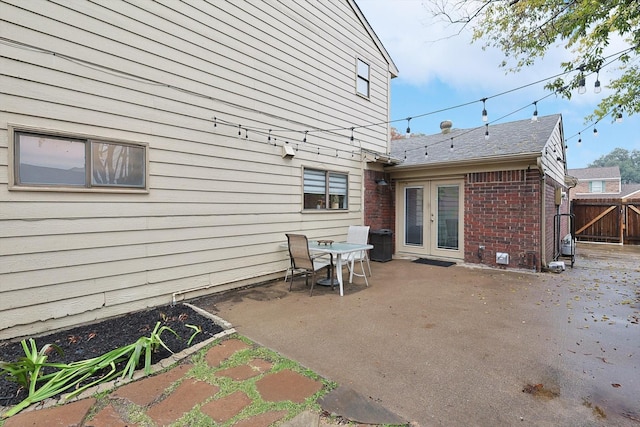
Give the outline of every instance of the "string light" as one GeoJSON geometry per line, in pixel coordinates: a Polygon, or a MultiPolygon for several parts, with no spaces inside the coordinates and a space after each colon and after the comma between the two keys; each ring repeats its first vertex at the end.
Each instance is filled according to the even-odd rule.
{"type": "Polygon", "coordinates": [[[602,89],[601,88],[601,84],[599,80],[599,70],[600,72],[599,68],[597,71],[596,80],[594,86],[594,92],[596,93],[600,93],[602,89]]]}
{"type": "Polygon", "coordinates": [[[485,140],[488,140],[489,138],[489,125],[487,124],[485,124],[485,140]]]}
{"type": "Polygon", "coordinates": [[[597,129],[594,125],[594,129],[593,131],[594,137],[598,137],[599,134],[597,129]]]}
{"type": "Polygon", "coordinates": [[[580,73],[580,75],[578,87],[578,92],[579,94],[583,94],[586,93],[586,81],[583,72],[583,66],[579,67],[580,73]]]}
{"type": "Polygon", "coordinates": [[[488,114],[486,108],[486,102],[487,98],[483,98],[482,100],[483,104],[482,116],[482,120],[483,122],[487,122],[488,120],[488,114]]]}
{"type": "Polygon", "coordinates": [[[351,133],[350,142],[353,146],[354,138],[354,127],[351,127],[351,133]]]}
{"type": "Polygon", "coordinates": [[[406,162],[407,158],[407,152],[405,149],[404,154],[404,159],[406,162]]]}
{"type": "MultiPolygon", "coordinates": [[[[621,111],[618,111],[617,115],[616,116],[616,123],[622,123],[623,121],[623,116],[621,111]]],[[[618,105],[618,109],[620,109],[623,107],[620,105],[618,105]]]]}
{"type": "Polygon", "coordinates": [[[241,136],[241,126],[239,123],[238,128],[238,136],[241,136]]]}
{"type": "Polygon", "coordinates": [[[453,152],[454,151],[454,147],[453,136],[451,139],[450,152],[453,152]]]}
{"type": "MultiPolygon", "coordinates": [[[[255,112],[267,116],[293,123],[299,123],[263,111],[249,108],[245,105],[232,103],[215,97],[183,88],[160,81],[150,79],[143,76],[135,75],[99,66],[81,59],[65,55],[63,53],[45,49],[35,46],[17,42],[5,39],[4,43],[20,48],[55,56],[81,66],[100,69],[113,75],[134,80],[137,82],[164,87],[223,104],[229,106],[255,112]]],[[[482,99],[484,110],[486,110],[486,100],[519,90],[551,79],[565,75],[576,70],[571,70],[547,77],[536,82],[531,83],[482,99]]],[[[620,60],[627,54],[637,48],[637,46],[632,46],[602,58],[600,61],[611,60],[598,68],[598,73],[603,67],[620,60]]],[[[478,101],[473,101],[451,107],[448,107],[440,110],[422,114],[413,117],[420,117],[473,104],[478,101]]],[[[334,133],[337,130],[344,130],[348,128],[340,128],[338,129],[318,129],[314,132],[334,133]]],[[[385,125],[395,121],[388,121],[379,123],[371,123],[358,127],[367,127],[385,125]]],[[[584,68],[582,65],[579,69],[581,82],[584,83],[584,68]]],[[[217,117],[214,116],[214,127],[217,127],[217,117]]],[[[616,121],[621,118],[621,112],[616,117],[616,121]]],[[[290,129],[282,129],[287,131],[300,132],[290,129]]],[[[488,129],[484,137],[488,138],[488,129]]],[[[265,134],[262,132],[256,132],[260,134],[265,134]]],[[[236,126],[230,123],[227,123],[229,125],[236,126]]],[[[241,129],[241,124],[237,126],[241,129]]]]}
{"type": "Polygon", "coordinates": [[[407,120],[407,126],[405,138],[410,138],[411,135],[410,124],[411,117],[408,117],[407,120]]]}
{"type": "Polygon", "coordinates": [[[213,119],[214,121],[214,128],[217,127],[217,119],[214,115],[213,119]]]}
{"type": "Polygon", "coordinates": [[[531,120],[533,122],[537,122],[538,120],[538,114],[537,105],[537,101],[536,101],[533,103],[534,107],[534,111],[531,120]]]}
{"type": "Polygon", "coordinates": [[[578,140],[577,145],[580,146],[582,145],[581,132],[579,132],[578,135],[579,136],[578,140]]]}
{"type": "Polygon", "coordinates": [[[425,147],[425,159],[428,158],[428,149],[426,144],[425,147]]]}
{"type": "Polygon", "coordinates": [[[307,142],[307,137],[308,131],[306,131],[305,130],[304,135],[302,142],[305,143],[307,142]]]}

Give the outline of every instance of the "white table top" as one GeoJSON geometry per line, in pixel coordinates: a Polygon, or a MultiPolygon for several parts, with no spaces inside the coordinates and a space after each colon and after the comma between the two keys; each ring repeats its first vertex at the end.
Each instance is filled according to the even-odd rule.
{"type": "Polygon", "coordinates": [[[331,244],[320,244],[316,241],[309,241],[309,249],[312,251],[322,252],[336,254],[345,254],[358,251],[367,250],[373,249],[373,245],[367,244],[358,244],[342,242],[334,242],[331,244]]]}

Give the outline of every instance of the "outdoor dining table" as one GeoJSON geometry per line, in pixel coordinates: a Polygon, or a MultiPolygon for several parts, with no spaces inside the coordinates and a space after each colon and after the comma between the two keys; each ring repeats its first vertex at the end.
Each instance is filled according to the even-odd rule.
{"type": "MultiPolygon", "coordinates": [[[[335,269],[340,291],[340,296],[344,296],[342,272],[343,255],[347,255],[350,253],[373,249],[373,245],[369,244],[360,244],[341,242],[333,242],[329,244],[321,243],[317,241],[309,241],[309,248],[310,252],[325,253],[329,254],[336,259],[335,269]]],[[[317,284],[332,285],[333,283],[333,279],[332,277],[328,279],[323,279],[317,284]]]]}

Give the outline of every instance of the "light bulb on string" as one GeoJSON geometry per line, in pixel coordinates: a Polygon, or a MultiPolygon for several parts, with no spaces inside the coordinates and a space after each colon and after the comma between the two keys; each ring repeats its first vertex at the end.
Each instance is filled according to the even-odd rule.
{"type": "Polygon", "coordinates": [[[306,131],[305,130],[304,135],[302,142],[305,143],[307,142],[307,137],[308,131],[306,131]]]}
{"type": "Polygon", "coordinates": [[[488,114],[486,108],[486,102],[487,98],[483,98],[482,100],[483,104],[482,116],[482,120],[483,122],[487,122],[488,120],[488,114]]]}
{"type": "Polygon", "coordinates": [[[578,134],[579,138],[577,144],[579,146],[583,145],[582,144],[581,133],[579,132],[578,134]]]}
{"type": "Polygon", "coordinates": [[[450,152],[453,152],[454,150],[453,136],[451,139],[450,152]]]}
{"type": "Polygon", "coordinates": [[[214,127],[217,127],[217,119],[214,115],[213,119],[214,123],[214,127]]]}
{"type": "Polygon", "coordinates": [[[410,138],[411,135],[410,124],[411,117],[408,117],[407,120],[407,126],[405,138],[410,138]]]}
{"type": "Polygon", "coordinates": [[[598,137],[599,134],[597,128],[594,127],[593,133],[594,135],[594,137],[598,137]]]}
{"type": "Polygon", "coordinates": [[[405,149],[404,154],[404,159],[406,162],[407,158],[407,153],[405,149]]]}
{"type": "Polygon", "coordinates": [[[428,149],[426,145],[425,146],[425,159],[428,158],[428,149]]]}
{"type": "Polygon", "coordinates": [[[485,140],[488,140],[489,138],[489,126],[487,123],[485,126],[485,140]]]}
{"type": "MultiPolygon", "coordinates": [[[[622,123],[623,121],[623,116],[621,111],[618,111],[617,115],[616,116],[616,120],[615,118],[616,123],[622,123]]],[[[618,108],[620,109],[623,107],[620,105],[618,105],[618,108]]]]}
{"type": "Polygon", "coordinates": [[[354,127],[351,127],[351,131],[350,142],[352,146],[354,142],[354,127]]]}
{"type": "Polygon", "coordinates": [[[239,123],[238,128],[238,136],[241,136],[241,126],[239,123]]]}
{"type": "Polygon", "coordinates": [[[594,93],[600,93],[602,89],[601,88],[601,84],[599,80],[599,70],[598,68],[596,79],[594,86],[594,93]]]}
{"type": "Polygon", "coordinates": [[[271,141],[271,134],[272,130],[270,128],[268,131],[268,143],[272,142],[271,141]]]}
{"type": "Polygon", "coordinates": [[[537,101],[533,103],[534,107],[534,111],[531,120],[533,122],[537,122],[538,120],[538,114],[537,105],[537,101]]]}
{"type": "Polygon", "coordinates": [[[584,76],[581,72],[578,87],[578,92],[579,94],[583,94],[586,93],[586,81],[584,76]]]}

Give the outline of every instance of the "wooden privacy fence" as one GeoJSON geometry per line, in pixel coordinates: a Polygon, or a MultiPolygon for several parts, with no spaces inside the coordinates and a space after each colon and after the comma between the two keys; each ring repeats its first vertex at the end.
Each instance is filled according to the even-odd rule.
{"type": "Polygon", "coordinates": [[[575,216],[575,230],[576,238],[580,241],[602,242],[640,245],[640,200],[602,199],[577,199],[572,201],[571,211],[575,216]]]}

